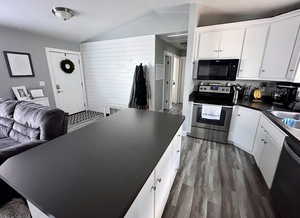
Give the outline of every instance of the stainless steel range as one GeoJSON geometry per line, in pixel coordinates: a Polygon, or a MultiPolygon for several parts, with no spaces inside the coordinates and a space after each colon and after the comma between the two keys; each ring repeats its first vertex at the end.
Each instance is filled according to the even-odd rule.
{"type": "Polygon", "coordinates": [[[227,142],[229,128],[232,114],[232,110],[236,93],[233,86],[226,85],[212,84],[207,85],[200,85],[198,91],[193,92],[190,96],[190,100],[194,102],[193,105],[192,126],[190,136],[197,138],[223,143],[227,142]],[[206,106],[207,105],[213,109],[219,110],[219,114],[214,114],[218,116],[211,117],[207,117],[203,112],[206,106]]]}

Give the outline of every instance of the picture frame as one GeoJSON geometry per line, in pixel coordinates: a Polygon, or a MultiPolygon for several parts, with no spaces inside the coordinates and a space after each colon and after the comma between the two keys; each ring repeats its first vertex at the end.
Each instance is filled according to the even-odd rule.
{"type": "Polygon", "coordinates": [[[44,89],[30,89],[29,92],[32,98],[38,98],[45,97],[43,90],[44,89]]]}
{"type": "Polygon", "coordinates": [[[26,100],[30,99],[30,97],[25,86],[19,86],[15,87],[12,87],[13,92],[15,96],[17,99],[18,100],[26,100]]]}
{"type": "Polygon", "coordinates": [[[10,77],[33,77],[35,76],[32,63],[31,57],[30,53],[21,52],[7,51],[3,51],[4,56],[5,60],[8,70],[10,77]]]}

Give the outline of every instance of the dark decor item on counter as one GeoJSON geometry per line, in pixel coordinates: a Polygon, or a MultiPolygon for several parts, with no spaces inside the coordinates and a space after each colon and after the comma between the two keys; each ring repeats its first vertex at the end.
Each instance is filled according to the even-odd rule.
{"type": "Polygon", "coordinates": [[[68,59],[64,59],[66,60],[62,60],[60,63],[60,66],[63,72],[66,72],[64,73],[70,74],[74,71],[75,67],[74,63],[70,60],[68,59]]]}
{"type": "Polygon", "coordinates": [[[144,110],[148,109],[148,96],[147,83],[146,76],[144,70],[144,68],[142,64],[138,65],[140,66],[136,66],[134,78],[132,88],[129,105],[130,108],[144,109],[144,110]]]}
{"type": "Polygon", "coordinates": [[[33,67],[30,54],[29,53],[19,52],[7,51],[3,51],[5,60],[7,65],[8,70],[10,77],[32,77],[36,76],[34,74],[33,67]]]}

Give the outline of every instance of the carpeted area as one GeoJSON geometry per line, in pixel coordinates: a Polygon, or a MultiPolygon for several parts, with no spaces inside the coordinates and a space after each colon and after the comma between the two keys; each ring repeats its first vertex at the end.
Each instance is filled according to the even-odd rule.
{"type": "Polygon", "coordinates": [[[88,111],[85,111],[70,115],[68,119],[68,130],[69,132],[77,129],[87,125],[91,123],[92,122],[104,117],[103,113],[98,112],[94,111],[86,110],[88,111]]]}
{"type": "Polygon", "coordinates": [[[13,199],[2,207],[0,209],[0,217],[3,218],[31,218],[31,215],[28,207],[24,201],[25,200],[19,199],[13,199]]]}

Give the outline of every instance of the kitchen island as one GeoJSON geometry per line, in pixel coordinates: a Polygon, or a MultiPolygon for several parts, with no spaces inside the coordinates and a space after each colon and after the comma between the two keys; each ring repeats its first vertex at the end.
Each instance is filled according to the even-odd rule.
{"type": "MultiPolygon", "coordinates": [[[[147,112],[131,109],[126,109],[112,116],[49,142],[11,158],[0,166],[0,178],[17,191],[29,202],[30,209],[34,213],[33,218],[37,217],[48,216],[60,218],[105,217],[105,218],[134,217],[142,211],[145,217],[154,217],[154,214],[147,214],[147,206],[149,213],[155,212],[155,217],[161,216],[163,209],[160,205],[155,205],[154,196],[163,193],[159,203],[165,203],[173,182],[179,163],[181,137],[180,132],[181,126],[184,120],[183,116],[178,116],[165,113],[147,112]],[[163,188],[159,193],[154,193],[161,184],[163,188]],[[146,201],[143,208],[137,208],[143,204],[142,200],[146,201]],[[156,209],[149,208],[150,206],[157,207],[156,209]],[[150,184],[149,190],[145,185],[150,184]]],[[[158,201],[161,196],[155,196],[158,201]]]]}

